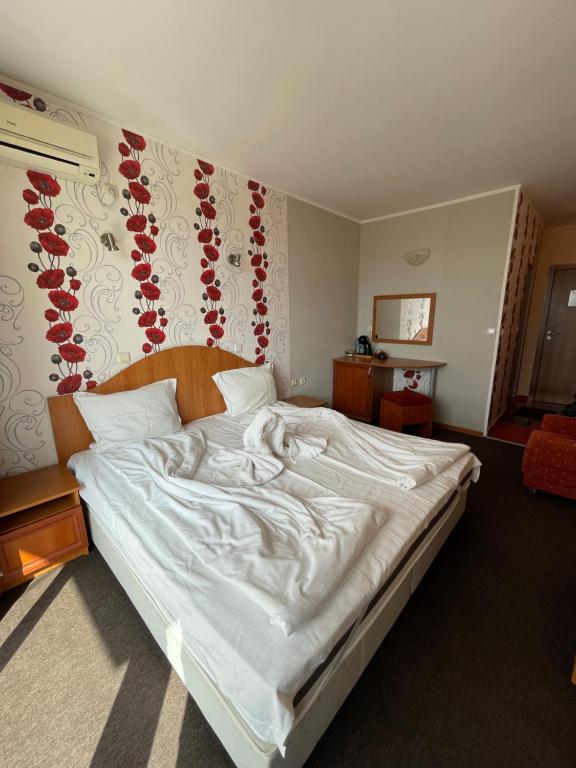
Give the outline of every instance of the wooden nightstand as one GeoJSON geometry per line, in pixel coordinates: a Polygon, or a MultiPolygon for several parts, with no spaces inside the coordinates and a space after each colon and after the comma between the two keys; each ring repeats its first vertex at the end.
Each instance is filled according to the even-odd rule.
{"type": "Polygon", "coordinates": [[[283,399],[283,401],[298,407],[305,408],[325,407],[327,404],[327,400],[305,395],[297,395],[283,399]]]}
{"type": "Polygon", "coordinates": [[[79,495],[79,486],[73,474],[62,464],[0,479],[0,593],[80,555],[88,553],[88,540],[79,495]]]}

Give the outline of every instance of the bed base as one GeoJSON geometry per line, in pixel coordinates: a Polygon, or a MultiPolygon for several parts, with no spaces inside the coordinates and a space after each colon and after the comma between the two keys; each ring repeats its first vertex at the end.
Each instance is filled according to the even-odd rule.
{"type": "Polygon", "coordinates": [[[344,647],[297,705],[294,724],[286,742],[286,753],[283,758],[276,746],[260,742],[183,645],[177,632],[131,569],[97,520],[88,509],[92,538],[97,548],[124,589],[168,659],[238,768],[301,768],[375,653],[464,511],[466,504],[468,484],[458,492],[438,523],[421,542],[401,568],[377,603],[349,637],[344,647]]]}

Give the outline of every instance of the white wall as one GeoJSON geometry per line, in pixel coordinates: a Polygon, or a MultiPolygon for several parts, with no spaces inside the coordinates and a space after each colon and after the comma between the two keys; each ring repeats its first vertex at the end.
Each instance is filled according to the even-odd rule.
{"type": "Polygon", "coordinates": [[[290,301],[290,369],[292,378],[306,377],[306,385],[292,389],[292,394],[309,394],[332,400],[332,358],[341,355],[354,339],[357,316],[359,249],[360,243],[360,225],[305,203],[288,197],[288,245],[290,256],[289,285],[290,301]]]}
{"type": "Polygon", "coordinates": [[[438,370],[436,385],[436,421],[483,432],[496,337],[486,334],[488,328],[497,326],[513,211],[514,190],[365,224],[361,228],[359,288],[357,333],[368,333],[372,320],[372,298],[378,294],[437,292],[437,298],[433,345],[383,344],[390,356],[445,361],[448,365],[438,370]],[[432,254],[426,263],[413,268],[404,261],[403,253],[418,248],[431,248],[432,254]]]}

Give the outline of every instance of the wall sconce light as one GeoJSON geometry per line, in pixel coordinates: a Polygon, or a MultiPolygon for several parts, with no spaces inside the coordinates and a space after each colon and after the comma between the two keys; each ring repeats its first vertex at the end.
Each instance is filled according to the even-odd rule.
{"type": "Polygon", "coordinates": [[[232,253],[228,254],[227,259],[229,264],[235,267],[240,267],[241,265],[241,254],[239,253],[232,253]]]}
{"type": "Polygon", "coordinates": [[[100,241],[109,252],[120,250],[116,244],[115,239],[112,233],[105,233],[100,236],[100,241]]]}
{"type": "Polygon", "coordinates": [[[427,248],[413,250],[408,252],[403,255],[404,260],[411,266],[419,266],[426,262],[431,254],[431,249],[427,248]]]}

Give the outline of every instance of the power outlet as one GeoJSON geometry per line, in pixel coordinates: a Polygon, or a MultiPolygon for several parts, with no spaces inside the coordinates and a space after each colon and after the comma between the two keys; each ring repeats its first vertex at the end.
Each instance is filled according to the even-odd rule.
{"type": "Polygon", "coordinates": [[[294,378],[290,380],[290,383],[291,387],[295,387],[298,386],[298,380],[295,378],[294,378]]]}
{"type": "Polygon", "coordinates": [[[306,384],[306,379],[305,377],[301,377],[298,382],[300,386],[302,386],[306,384]]]}
{"type": "Polygon", "coordinates": [[[125,364],[130,362],[131,358],[130,352],[124,351],[126,352],[118,352],[116,359],[116,362],[120,364],[125,364]]]}

